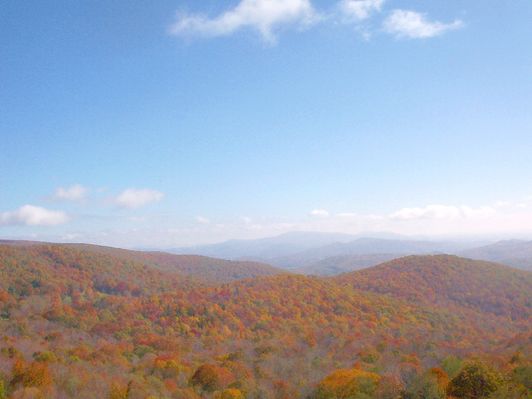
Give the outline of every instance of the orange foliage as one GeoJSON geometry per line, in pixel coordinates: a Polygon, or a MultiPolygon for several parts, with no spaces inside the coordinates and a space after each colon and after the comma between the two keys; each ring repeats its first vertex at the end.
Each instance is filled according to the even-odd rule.
{"type": "MultiPolygon", "coordinates": [[[[272,275],[259,264],[249,265],[198,258],[176,258],[162,254],[150,254],[88,246],[44,245],[14,247],[0,245],[0,372],[5,373],[10,392],[57,390],[64,398],[113,396],[121,398],[129,387],[116,381],[135,381],[133,394],[143,397],[196,398],[193,387],[210,395],[236,395],[236,390],[252,397],[268,391],[277,399],[297,398],[307,394],[312,386],[339,392],[361,389],[376,389],[377,395],[394,397],[410,381],[450,355],[461,357],[474,355],[487,357],[508,374],[518,367],[525,367],[530,356],[530,309],[529,298],[532,282],[529,274],[479,262],[444,256],[403,258],[377,267],[333,278],[320,278],[286,274],[272,275]],[[202,281],[192,268],[212,269],[202,281]],[[234,281],[239,276],[254,277],[247,273],[264,276],[234,281]],[[214,284],[214,276],[218,276],[221,284],[214,284]]],[[[448,377],[442,369],[430,369],[440,388],[448,384],[448,377]]]]}
{"type": "Polygon", "coordinates": [[[335,371],[320,382],[318,386],[317,398],[326,398],[333,397],[339,399],[347,399],[355,396],[359,394],[372,394],[377,389],[377,385],[380,379],[380,376],[374,373],[368,372],[358,369],[340,369],[335,371]]]}

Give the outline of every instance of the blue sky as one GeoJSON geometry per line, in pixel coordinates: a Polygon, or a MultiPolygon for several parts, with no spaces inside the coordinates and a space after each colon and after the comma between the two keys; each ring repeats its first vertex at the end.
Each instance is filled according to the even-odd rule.
{"type": "Polygon", "coordinates": [[[431,236],[484,234],[532,237],[532,3],[528,0],[467,2],[459,1],[341,0],[334,2],[302,0],[166,1],[26,1],[7,0],[0,13],[0,237],[66,241],[82,241],[124,246],[169,247],[237,238],[266,236],[293,230],[345,231],[382,231],[431,236]]]}

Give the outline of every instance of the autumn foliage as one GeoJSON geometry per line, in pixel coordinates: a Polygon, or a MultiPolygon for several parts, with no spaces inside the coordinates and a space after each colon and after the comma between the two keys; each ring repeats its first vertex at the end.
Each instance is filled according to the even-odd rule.
{"type": "Polygon", "coordinates": [[[370,398],[376,392],[380,377],[379,375],[358,369],[340,369],[335,371],[321,381],[314,396],[315,399],[347,399],[365,396],[370,398]]]}
{"type": "Polygon", "coordinates": [[[253,265],[193,258],[177,258],[157,253],[152,254],[90,246],[47,245],[0,246],[0,399],[23,397],[91,399],[95,398],[218,399],[366,398],[393,399],[486,397],[490,395],[512,398],[531,389],[531,303],[532,281],[529,273],[491,264],[446,256],[406,257],[377,267],[332,278],[319,278],[275,272],[258,264],[253,265]],[[211,270],[203,281],[199,270],[211,270]]]}

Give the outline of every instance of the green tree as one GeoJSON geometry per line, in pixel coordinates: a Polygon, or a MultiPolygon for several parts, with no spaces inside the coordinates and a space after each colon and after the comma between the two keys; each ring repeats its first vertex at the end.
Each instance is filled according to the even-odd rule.
{"type": "Polygon", "coordinates": [[[441,368],[448,374],[449,378],[454,378],[460,371],[462,367],[462,360],[455,356],[450,355],[452,356],[448,356],[443,360],[441,364],[441,368]]]}
{"type": "Polygon", "coordinates": [[[499,374],[482,363],[478,362],[470,362],[465,365],[458,375],[451,380],[448,389],[448,394],[460,399],[478,399],[487,398],[492,394],[497,391],[501,383],[501,378],[499,374]]]}
{"type": "Polygon", "coordinates": [[[512,380],[520,384],[521,384],[529,390],[532,391],[532,365],[527,365],[525,366],[520,366],[514,369],[512,375],[512,380]]]}
{"type": "Polygon", "coordinates": [[[6,399],[7,397],[7,395],[4,382],[1,378],[0,381],[0,399],[6,399]]]}
{"type": "Polygon", "coordinates": [[[431,371],[430,371],[414,378],[406,388],[403,394],[403,399],[446,399],[446,386],[440,382],[437,375],[431,371]]]}
{"type": "Polygon", "coordinates": [[[525,388],[524,386],[511,383],[509,383],[501,386],[493,393],[489,396],[489,399],[523,399],[530,398],[530,391],[525,388]]]}

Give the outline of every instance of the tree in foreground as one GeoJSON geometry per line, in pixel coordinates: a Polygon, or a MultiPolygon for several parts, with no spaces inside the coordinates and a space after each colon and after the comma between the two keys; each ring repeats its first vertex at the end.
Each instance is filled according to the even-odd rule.
{"type": "Polygon", "coordinates": [[[453,378],[450,383],[447,390],[449,395],[461,399],[480,399],[487,398],[497,390],[501,384],[501,378],[498,373],[493,370],[482,363],[478,362],[471,362],[466,364],[456,377],[453,378]]]}
{"type": "Polygon", "coordinates": [[[446,389],[448,382],[447,374],[441,369],[437,368],[434,368],[414,378],[410,384],[408,385],[403,394],[403,399],[446,399],[446,389]]]}
{"type": "Polygon", "coordinates": [[[377,389],[380,378],[377,374],[357,369],[340,369],[335,371],[321,381],[318,386],[314,394],[313,399],[363,399],[372,398],[377,389]]]}

